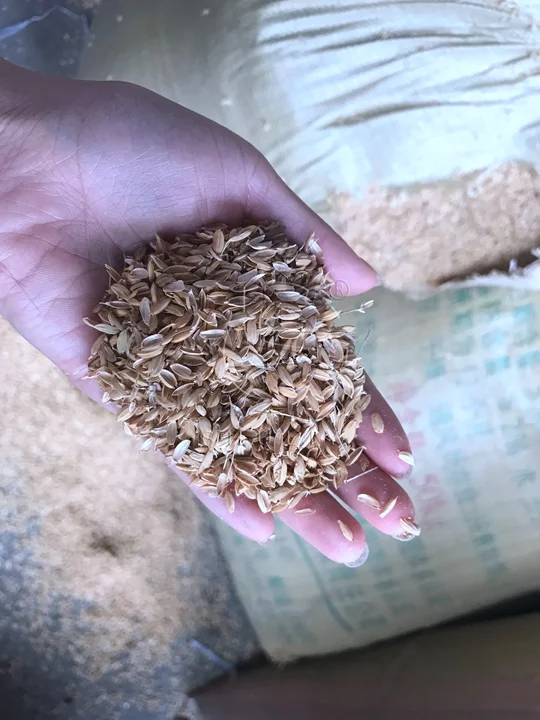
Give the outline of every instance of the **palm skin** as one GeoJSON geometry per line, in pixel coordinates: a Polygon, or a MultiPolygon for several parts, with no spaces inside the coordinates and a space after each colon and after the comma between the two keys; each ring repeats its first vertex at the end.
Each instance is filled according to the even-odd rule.
{"type": "MultiPolygon", "coordinates": [[[[96,333],[82,322],[99,300],[108,282],[104,264],[119,265],[123,253],[158,233],[166,235],[194,229],[217,219],[233,225],[252,220],[275,219],[286,225],[289,235],[300,243],[314,231],[323,250],[325,265],[334,279],[355,294],[371,289],[378,281],[377,275],[317,216],[299,200],[253,147],[218,125],[141,88],[120,83],[93,83],[46,78],[2,62],[0,66],[0,204],[0,314],[73,380],[86,394],[98,400],[102,393],[92,381],[84,380],[87,358],[96,333]]],[[[411,449],[399,423],[383,399],[373,390],[370,412],[378,411],[385,419],[386,433],[376,436],[368,422],[362,425],[359,435],[377,469],[343,486],[338,493],[352,508],[385,533],[403,535],[400,517],[413,518],[414,510],[408,497],[392,478],[407,475],[410,468],[397,455],[411,449]],[[382,503],[397,497],[395,508],[385,517],[356,499],[360,492],[373,495],[382,503]]],[[[367,556],[363,528],[327,492],[308,501],[316,513],[310,516],[288,511],[280,514],[281,518],[325,555],[339,562],[358,563],[367,556]],[[343,537],[336,519],[340,519],[353,529],[353,541],[343,537]]],[[[251,539],[265,543],[273,533],[273,516],[262,514],[254,503],[242,497],[233,514],[228,514],[223,501],[196,491],[203,502],[219,517],[251,539]]]]}

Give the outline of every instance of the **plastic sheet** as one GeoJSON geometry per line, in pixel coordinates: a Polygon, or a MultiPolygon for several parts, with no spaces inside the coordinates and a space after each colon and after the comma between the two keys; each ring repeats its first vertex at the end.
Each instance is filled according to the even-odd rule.
{"type": "Polygon", "coordinates": [[[257,146],[301,197],[337,227],[357,252],[375,265],[391,288],[409,292],[425,290],[478,272],[507,271],[510,261],[536,246],[540,230],[539,132],[540,50],[540,6],[532,2],[471,1],[373,2],[366,0],[232,0],[222,3],[160,1],[150,4],[130,1],[107,3],[96,20],[96,45],[85,61],[84,76],[126,79],[141,83],[231,128],[257,146]],[[117,27],[109,20],[120,11],[124,21],[117,27]]]}

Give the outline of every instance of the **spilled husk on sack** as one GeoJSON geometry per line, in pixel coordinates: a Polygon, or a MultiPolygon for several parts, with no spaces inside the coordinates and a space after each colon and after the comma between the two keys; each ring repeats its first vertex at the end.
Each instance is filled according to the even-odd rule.
{"type": "Polygon", "coordinates": [[[109,267],[110,285],[102,302],[94,309],[100,320],[85,321],[102,333],[92,348],[88,374],[105,388],[103,401],[116,403],[126,432],[143,439],[143,450],[157,449],[191,477],[192,483],[212,495],[224,498],[231,513],[237,497],[243,495],[256,501],[264,513],[293,508],[304,496],[338,486],[347,479],[348,467],[359,459],[364,449],[355,443],[355,433],[371,397],[364,391],[364,370],[356,352],[350,326],[335,325],[339,312],[331,307],[331,283],[319,260],[320,249],[313,237],[301,248],[288,239],[280,226],[273,224],[230,229],[221,224],[168,242],[160,238],[126,257],[122,274],[109,267]]]}

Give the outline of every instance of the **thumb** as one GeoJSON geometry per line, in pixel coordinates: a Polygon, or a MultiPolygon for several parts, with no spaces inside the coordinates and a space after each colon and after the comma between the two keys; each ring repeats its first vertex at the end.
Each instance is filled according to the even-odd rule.
{"type": "Polygon", "coordinates": [[[247,211],[250,216],[257,218],[270,218],[279,222],[285,226],[289,237],[299,243],[304,243],[313,233],[322,251],[325,267],[334,281],[339,295],[346,295],[363,293],[380,284],[381,280],[377,272],[366,262],[359,257],[336,232],[300,199],[281,179],[268,163],[262,170],[259,166],[256,181],[249,189],[247,211]]]}

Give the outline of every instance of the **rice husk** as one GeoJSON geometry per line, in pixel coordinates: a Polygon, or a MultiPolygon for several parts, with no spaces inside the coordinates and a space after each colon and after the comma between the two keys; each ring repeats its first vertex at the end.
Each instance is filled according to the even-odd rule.
{"type": "Polygon", "coordinates": [[[263,513],[292,509],[304,496],[338,486],[348,478],[348,463],[359,458],[355,437],[366,403],[365,375],[349,328],[335,324],[340,312],[331,307],[331,282],[320,262],[320,249],[312,237],[302,248],[288,239],[279,225],[269,224],[228,229],[224,224],[166,241],[161,237],[127,257],[121,274],[109,267],[110,285],[101,303],[94,309],[98,319],[86,320],[101,333],[94,345],[89,362],[89,375],[105,388],[104,401],[115,403],[127,433],[143,439],[143,450],[157,449],[192,478],[192,484],[225,501],[232,512],[236,496],[256,500],[263,513]]]}

